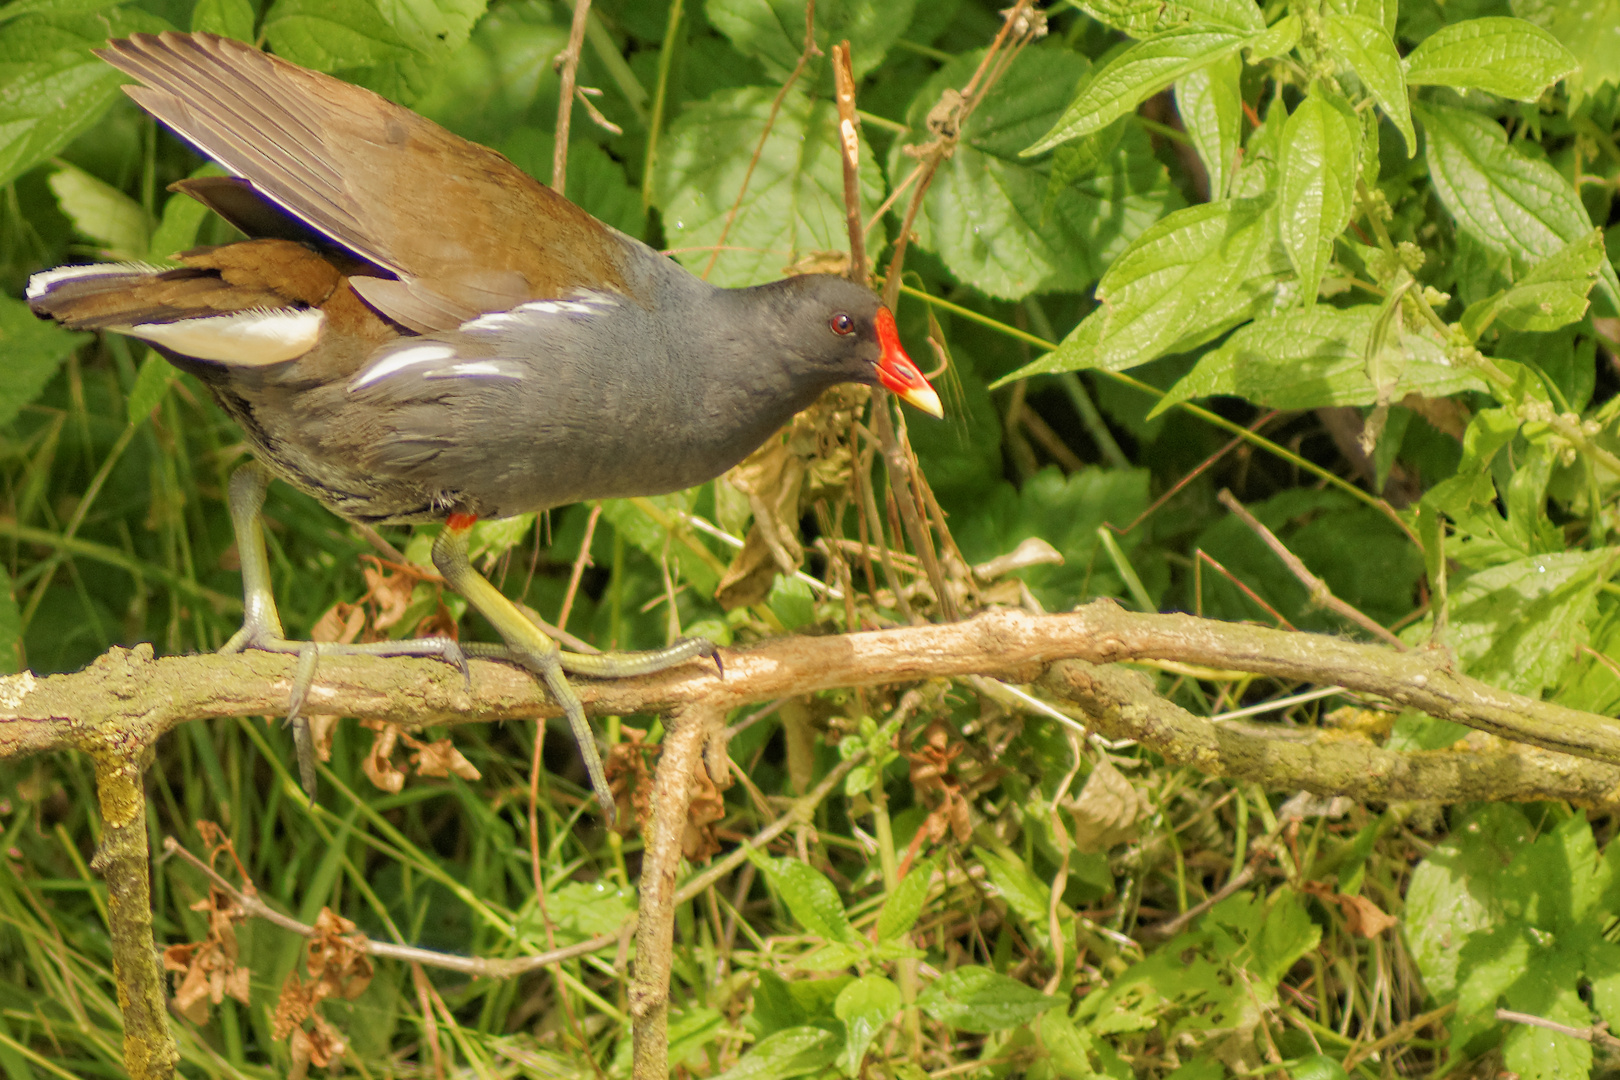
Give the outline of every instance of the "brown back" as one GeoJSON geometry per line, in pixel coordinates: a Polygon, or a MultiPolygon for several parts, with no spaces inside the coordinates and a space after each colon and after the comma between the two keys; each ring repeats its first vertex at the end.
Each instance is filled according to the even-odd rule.
{"type": "Polygon", "coordinates": [[[358,288],[380,310],[419,331],[448,329],[469,315],[511,307],[527,300],[565,296],[577,288],[627,290],[620,263],[627,250],[614,232],[503,158],[369,91],[276,58],[234,40],[207,34],[162,33],[116,40],[97,55],[146,85],[125,89],[138,104],[272,201],[332,241],[401,279],[358,288]]]}

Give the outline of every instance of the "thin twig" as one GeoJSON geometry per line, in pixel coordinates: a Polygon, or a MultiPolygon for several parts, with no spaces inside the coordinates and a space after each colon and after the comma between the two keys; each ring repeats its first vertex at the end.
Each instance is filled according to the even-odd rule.
{"type": "Polygon", "coordinates": [[[1309,570],[1301,560],[1288,549],[1274,533],[1250,513],[1226,488],[1218,496],[1219,501],[1262,540],[1308,590],[1312,604],[1332,611],[1361,627],[1399,651],[1406,651],[1407,647],[1396,635],[1351,605],[1335,596],[1327,584],[1309,570]]]}
{"type": "Polygon", "coordinates": [[[1343,1060],[1342,1067],[1348,1072],[1365,1060],[1391,1046],[1403,1045],[1420,1031],[1445,1019],[1457,1008],[1457,1002],[1453,1001],[1404,1022],[1384,1036],[1373,1042],[1353,1047],[1343,1060]]]}
{"type": "Polygon", "coordinates": [[[1573,1038],[1597,1044],[1612,1052],[1620,1049],[1620,1040],[1608,1032],[1607,1025],[1602,1023],[1579,1028],[1566,1025],[1538,1016],[1506,1009],[1498,1008],[1495,1012],[1495,1019],[1541,1028],[1573,1038]]]}
{"type": "Polygon", "coordinates": [[[574,103],[577,71],[592,0],[575,0],[569,39],[561,58],[560,84],[557,121],[555,131],[552,180],[551,187],[560,194],[565,190],[572,107],[574,103]]]}
{"type": "Polygon", "coordinates": [[[850,249],[850,263],[848,275],[852,281],[866,284],[868,271],[860,205],[858,120],[855,105],[855,83],[852,67],[849,41],[845,40],[833,48],[833,62],[838,113],[845,210],[850,249]]]}
{"type": "Polygon", "coordinates": [[[592,565],[591,548],[595,530],[602,512],[601,504],[597,503],[593,505],[588,517],[580,549],[572,568],[564,600],[561,606],[557,621],[558,629],[566,629],[583,573],[587,566],[592,565]]]}
{"type": "MultiPolygon", "coordinates": [[[[536,955],[505,959],[493,959],[444,953],[355,935],[350,939],[357,949],[371,956],[413,963],[481,978],[508,979],[573,958],[602,950],[614,944],[618,936],[616,932],[536,955]]],[[[233,885],[172,837],[165,837],[165,852],[179,855],[191,863],[250,917],[258,918],[303,937],[315,937],[316,928],[275,910],[257,896],[233,885]]]]}

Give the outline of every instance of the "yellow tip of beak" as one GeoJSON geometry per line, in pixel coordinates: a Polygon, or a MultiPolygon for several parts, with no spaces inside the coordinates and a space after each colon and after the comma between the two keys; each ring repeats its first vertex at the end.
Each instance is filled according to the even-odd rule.
{"type": "Polygon", "coordinates": [[[902,400],[936,418],[943,419],[944,411],[940,397],[932,387],[925,384],[923,386],[911,388],[900,395],[902,400]]]}

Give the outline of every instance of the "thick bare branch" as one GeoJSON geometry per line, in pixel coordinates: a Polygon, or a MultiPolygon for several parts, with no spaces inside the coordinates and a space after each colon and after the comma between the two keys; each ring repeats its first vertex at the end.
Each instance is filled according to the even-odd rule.
{"type": "MultiPolygon", "coordinates": [[[[1101,600],[1069,614],[1038,616],[1010,609],[987,612],[967,621],[836,636],[787,638],[723,653],[724,675],[701,660],[647,678],[577,684],[587,710],[601,715],[661,711],[702,701],[717,710],[839,687],[861,687],[978,674],[1016,683],[1034,683],[1055,660],[1079,659],[1098,664],[1137,660],[1163,660],[1268,675],[1287,681],[1341,686],[1524,743],[1609,764],[1620,764],[1620,722],[1515,694],[1460,675],[1445,654],[1417,650],[1406,654],[1326,636],[1217,622],[1186,615],[1140,614],[1101,600]]],[[[258,653],[154,659],[149,645],[111,651],[82,672],[38,678],[25,674],[0,680],[0,758],[59,748],[114,755],[151,742],[180,723],[217,716],[277,714],[284,708],[296,661],[289,657],[258,653]]],[[[484,722],[557,715],[558,711],[530,675],[505,664],[474,660],[471,694],[453,668],[431,659],[353,657],[325,661],[307,698],[308,710],[420,727],[437,723],[484,722]]]]}

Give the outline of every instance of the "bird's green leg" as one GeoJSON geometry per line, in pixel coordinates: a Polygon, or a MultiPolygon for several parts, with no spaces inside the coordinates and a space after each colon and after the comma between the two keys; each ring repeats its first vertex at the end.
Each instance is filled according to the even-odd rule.
{"type": "Polygon", "coordinates": [[[261,512],[271,474],[261,465],[252,461],[238,468],[229,481],[228,504],[236,537],[244,589],[244,624],[219,651],[228,654],[251,649],[298,655],[298,661],[289,698],[288,721],[293,728],[301,784],[313,801],[316,789],[315,751],[307,719],[301,713],[305,698],[313,682],[322,656],[353,655],[399,655],[434,656],[460,667],[470,687],[470,674],[465,657],[455,639],[441,637],[369,643],[324,643],[286,640],[271,588],[268,557],[263,536],[261,512]]]}
{"type": "Polygon", "coordinates": [[[565,713],[577,741],[603,816],[611,825],[615,811],[593,730],[585,715],[583,704],[567,680],[566,671],[602,678],[621,678],[652,673],[699,656],[715,656],[715,646],[701,639],[687,639],[665,649],[645,652],[590,655],[563,652],[555,641],[471,566],[468,554],[469,534],[475,519],[468,515],[452,515],[432,547],[433,562],[447,582],[487,619],[505,641],[505,646],[489,649],[468,645],[471,655],[496,655],[517,663],[540,676],[565,713]]]}

